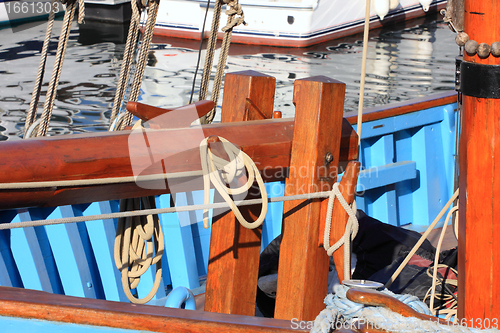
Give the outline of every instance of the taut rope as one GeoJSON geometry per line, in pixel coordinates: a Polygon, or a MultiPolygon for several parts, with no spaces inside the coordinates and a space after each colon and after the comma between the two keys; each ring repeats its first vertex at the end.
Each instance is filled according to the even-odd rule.
{"type": "Polygon", "coordinates": [[[227,59],[233,28],[241,24],[246,25],[243,12],[238,0],[217,0],[214,9],[214,16],[212,24],[212,28],[207,47],[207,53],[200,90],[199,100],[204,100],[206,98],[215,49],[220,19],[220,13],[222,8],[223,2],[231,8],[226,13],[228,16],[228,21],[226,25],[222,30],[224,32],[219,59],[215,76],[211,99],[215,104],[214,108],[202,118],[201,123],[211,123],[215,116],[215,112],[222,84],[222,80],[227,59]]]}
{"type": "MultiPolygon", "coordinates": [[[[36,136],[45,136],[47,132],[57,92],[57,89],[68,42],[71,25],[74,17],[76,6],[76,0],[68,1],[64,17],[57,49],[55,61],[45,100],[40,123],[34,126],[37,109],[42,86],[48,52],[48,47],[52,31],[56,8],[55,7],[56,0],[53,0],[51,6],[47,28],[44,42],[42,47],[41,56],[37,77],[25,123],[25,138],[32,135],[36,130],[36,136]],[[29,128],[37,125],[37,129],[29,128]],[[28,132],[32,134],[27,136],[28,132]]],[[[78,18],[78,23],[83,23],[85,13],[83,0],[79,0],[80,8],[78,18]]]]}
{"type": "Polygon", "coordinates": [[[131,66],[135,52],[137,39],[139,34],[140,16],[141,12],[136,1],[131,1],[132,14],[125,48],[118,83],[115,94],[110,120],[110,124],[112,124],[119,113],[124,97],[127,86],[128,80],[130,74],[131,66]]]}
{"type": "MultiPolygon", "coordinates": [[[[132,85],[129,101],[137,101],[140,94],[141,83],[142,83],[144,72],[146,66],[149,49],[153,35],[153,32],[156,21],[156,18],[158,13],[159,1],[157,2],[153,0],[149,3],[148,12],[148,16],[147,20],[144,34],[139,53],[139,55],[132,85]]],[[[121,125],[120,130],[130,125],[133,119],[133,115],[131,113],[127,112],[121,125]]]]}
{"type": "Polygon", "coordinates": [[[48,51],[55,15],[55,5],[58,0],[52,0],[51,5],[51,12],[50,10],[47,26],[45,37],[42,48],[39,66],[34,88],[33,91],[29,109],[26,116],[24,132],[24,138],[27,138],[26,134],[31,125],[34,123],[42,86],[46,63],[47,61],[48,51]]]}

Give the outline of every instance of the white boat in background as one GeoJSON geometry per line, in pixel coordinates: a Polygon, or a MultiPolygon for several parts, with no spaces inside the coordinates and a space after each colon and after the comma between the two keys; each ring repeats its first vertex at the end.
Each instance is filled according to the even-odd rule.
{"type": "MultiPolygon", "coordinates": [[[[234,28],[231,41],[235,43],[292,47],[304,47],[324,41],[362,32],[365,14],[365,0],[258,0],[240,0],[247,26],[241,25],[234,28]]],[[[207,0],[161,0],[155,28],[155,35],[162,36],[196,39],[200,39],[207,4],[207,0]]],[[[389,2],[393,5],[394,1],[386,0],[372,0],[370,23],[370,29],[376,28],[388,23],[416,18],[426,14],[420,2],[415,0],[401,0],[394,9],[390,9],[389,2]],[[387,2],[388,13],[381,13],[377,11],[379,2],[387,2]],[[384,17],[383,22],[380,16],[384,17]]],[[[435,11],[445,7],[447,0],[433,0],[428,11],[435,11]]],[[[204,37],[208,36],[211,25],[214,4],[210,4],[204,37]]],[[[224,25],[225,20],[224,14],[221,18],[221,29],[224,25]]]]}

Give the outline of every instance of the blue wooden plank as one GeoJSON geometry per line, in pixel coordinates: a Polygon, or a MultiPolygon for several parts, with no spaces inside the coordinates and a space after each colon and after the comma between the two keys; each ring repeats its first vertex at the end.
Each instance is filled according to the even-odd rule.
{"type": "MultiPolygon", "coordinates": [[[[422,221],[425,225],[430,224],[439,213],[451,195],[448,192],[448,181],[445,176],[445,166],[442,160],[443,156],[443,144],[441,134],[441,127],[436,125],[432,125],[424,127],[425,145],[426,163],[425,167],[426,171],[427,193],[428,214],[427,221],[422,221]]],[[[444,223],[444,216],[442,220],[444,223]]]]}
{"type": "MultiPolygon", "coordinates": [[[[181,228],[179,219],[176,213],[159,214],[161,225],[163,229],[165,241],[165,251],[168,261],[173,288],[183,286],[192,289],[199,287],[199,277],[196,263],[191,259],[195,257],[191,228],[189,224],[181,228]]],[[[170,207],[170,195],[167,194],[156,197],[156,203],[157,207],[170,207]]],[[[177,204],[181,203],[183,197],[179,197],[177,204]]]]}
{"type": "MultiPolygon", "coordinates": [[[[407,180],[396,183],[395,187],[397,195],[398,215],[398,220],[401,226],[413,223],[413,206],[412,202],[413,198],[413,180],[407,180]]],[[[396,161],[407,161],[412,159],[412,142],[410,130],[405,130],[395,133],[395,156],[396,161]]],[[[417,176],[417,171],[415,171],[415,179],[417,176]]]]}
{"type": "MultiPolygon", "coordinates": [[[[211,228],[211,223],[209,228],[205,229],[202,221],[203,219],[203,210],[193,211],[190,216],[192,221],[191,228],[196,258],[197,267],[199,276],[206,276],[208,266],[210,242],[211,228]]],[[[186,194],[190,205],[195,204],[203,204],[204,191],[194,191],[186,194]]]]}
{"type": "Polygon", "coordinates": [[[425,150],[425,128],[421,128],[412,135],[412,160],[416,161],[417,171],[417,176],[412,184],[413,192],[412,198],[413,216],[412,224],[417,225],[421,225],[428,224],[429,209],[428,208],[428,199],[427,195],[429,190],[427,180],[427,170],[426,168],[427,164],[425,150]]]}
{"type": "MultiPolygon", "coordinates": [[[[60,276],[64,291],[66,295],[81,297],[96,298],[96,286],[90,273],[89,260],[85,255],[84,246],[77,224],[72,223],[70,224],[62,224],[45,226],[46,231],[60,276]]],[[[73,217],[75,216],[72,206],[62,206],[55,209],[48,217],[50,219],[73,217]]]]}
{"type": "MultiPolygon", "coordinates": [[[[11,230],[11,237],[10,242],[13,256],[16,262],[24,287],[28,289],[40,290],[55,293],[63,293],[62,286],[45,230],[43,226],[41,227],[29,227],[14,229],[11,230]]],[[[23,222],[41,219],[44,219],[47,215],[39,209],[21,209],[16,217],[11,222],[23,222]]]]}
{"type": "Polygon", "coordinates": [[[401,162],[393,163],[360,171],[358,180],[357,191],[364,191],[411,179],[413,179],[417,177],[416,164],[414,161],[403,161],[401,162]]]}
{"type": "MultiPolygon", "coordinates": [[[[13,256],[11,251],[10,240],[10,230],[2,230],[0,233],[0,286],[17,287],[23,287],[22,281],[13,256]]],[[[10,223],[17,214],[14,210],[9,210],[5,211],[0,211],[0,223],[10,223]]]]}
{"type": "MultiPolygon", "coordinates": [[[[262,232],[261,251],[275,238],[280,235],[282,230],[283,208],[283,202],[274,202],[268,204],[268,211],[265,219],[263,223],[262,232]]],[[[267,183],[265,184],[268,197],[276,197],[284,195],[284,182],[273,182],[271,183],[267,183]]]]}
{"type": "MultiPolygon", "coordinates": [[[[363,124],[361,138],[364,139],[372,137],[385,135],[403,130],[422,126],[435,123],[442,121],[444,116],[442,111],[442,107],[436,107],[427,109],[393,117],[367,122],[363,124]]],[[[352,125],[355,130],[357,125],[352,125]]]]}
{"type": "MultiPolygon", "coordinates": [[[[117,221],[112,219],[107,220],[87,221],[86,226],[90,242],[92,247],[103,288],[104,296],[105,300],[118,301],[128,301],[122,287],[121,278],[121,274],[116,267],[114,260],[114,245],[116,233],[116,225],[117,221]]],[[[105,201],[101,202],[94,202],[81,212],[85,216],[101,214],[106,214],[119,211],[118,205],[118,201],[105,201]]]]}

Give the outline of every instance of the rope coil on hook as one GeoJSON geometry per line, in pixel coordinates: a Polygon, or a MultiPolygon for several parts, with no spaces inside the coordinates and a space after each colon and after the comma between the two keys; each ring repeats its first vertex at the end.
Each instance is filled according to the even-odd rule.
{"type": "MultiPolygon", "coordinates": [[[[144,304],[151,300],[158,290],[162,279],[162,267],[161,258],[164,251],[164,240],[162,230],[157,215],[146,215],[148,216],[126,217],[118,219],[114,249],[114,257],[116,266],[121,273],[121,279],[124,291],[127,297],[132,303],[139,304],[144,304]],[[152,265],[156,265],[156,272],[153,286],[150,292],[144,298],[138,298],[132,294],[132,290],[138,286],[141,277],[152,265]]],[[[120,211],[129,211],[141,209],[141,206],[146,209],[151,209],[154,205],[154,198],[146,197],[133,199],[123,200],[120,203],[120,211]]]]}
{"type": "MultiPolygon", "coordinates": [[[[222,137],[218,137],[230,159],[229,161],[214,155],[209,148],[208,143],[208,137],[201,141],[200,146],[200,154],[204,185],[204,204],[208,204],[210,195],[210,181],[222,197],[228,204],[239,222],[244,227],[250,229],[254,229],[258,227],[262,224],[267,213],[268,204],[267,200],[262,200],[262,206],[260,216],[253,222],[248,222],[243,216],[233,200],[230,196],[246,193],[252,186],[256,179],[262,198],[267,198],[267,192],[262,178],[257,167],[248,155],[222,137]],[[230,188],[225,184],[230,184],[244,176],[245,168],[248,174],[246,183],[236,188],[230,188]]],[[[203,221],[205,229],[209,228],[208,217],[208,209],[203,209],[203,221]]]]}

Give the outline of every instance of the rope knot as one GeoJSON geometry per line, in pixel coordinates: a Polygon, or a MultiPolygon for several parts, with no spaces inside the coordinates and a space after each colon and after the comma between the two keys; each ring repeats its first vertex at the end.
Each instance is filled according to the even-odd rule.
{"type": "Polygon", "coordinates": [[[247,25],[247,24],[244,20],[244,14],[241,6],[238,2],[237,0],[232,0],[227,3],[227,4],[230,8],[225,12],[228,16],[228,22],[225,27],[222,28],[222,31],[225,32],[241,24],[247,25]]]}
{"type": "MultiPolygon", "coordinates": [[[[213,136],[215,137],[205,138],[200,144],[200,157],[202,166],[204,186],[204,203],[208,204],[210,197],[210,181],[221,196],[229,205],[231,209],[242,226],[251,229],[256,228],[262,224],[267,212],[268,201],[267,194],[263,180],[255,164],[248,155],[224,138],[213,136]],[[262,207],[261,212],[257,220],[253,222],[248,222],[242,215],[231,196],[244,195],[245,197],[252,185],[256,180],[262,197],[262,207]],[[223,148],[218,151],[229,156],[229,161],[214,155],[208,145],[209,138],[212,143],[221,143],[223,148]],[[248,174],[245,184],[239,185],[244,182],[240,180],[244,175],[246,169],[248,174]],[[227,186],[236,180],[238,181],[236,188],[227,186]]],[[[204,227],[208,229],[208,209],[204,209],[203,214],[203,219],[204,227]]]]}

